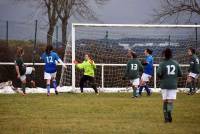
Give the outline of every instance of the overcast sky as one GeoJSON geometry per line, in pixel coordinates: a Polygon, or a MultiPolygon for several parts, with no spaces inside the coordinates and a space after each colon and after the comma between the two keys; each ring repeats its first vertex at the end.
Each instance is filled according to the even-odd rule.
{"type": "MultiPolygon", "coordinates": [[[[106,3],[103,7],[97,7],[92,4],[92,5],[96,12],[100,20],[104,23],[145,23],[150,20],[152,19],[153,9],[159,6],[159,1],[161,0],[110,0],[110,1],[106,3]]],[[[13,1],[15,0],[0,0],[0,19],[3,20],[27,21],[29,21],[33,19],[37,19],[41,20],[40,12],[35,10],[34,6],[33,6],[29,4],[17,4],[13,1]]],[[[80,22],[80,21],[89,22],[88,20],[71,20],[73,21],[80,22]]]]}
{"type": "MultiPolygon", "coordinates": [[[[159,6],[160,2],[160,0],[111,0],[107,2],[104,6],[97,6],[95,5],[93,0],[91,0],[90,5],[96,13],[98,18],[99,18],[100,22],[95,22],[98,23],[122,23],[124,24],[145,23],[151,20],[152,20],[153,9],[159,6]]],[[[0,37],[5,37],[6,30],[5,29],[5,22],[3,21],[4,25],[1,25],[2,20],[9,20],[10,22],[9,27],[12,31],[13,32],[9,32],[9,37],[15,39],[13,38],[18,38],[23,39],[33,37],[32,32],[33,34],[34,28],[34,24],[33,24],[36,19],[39,21],[39,25],[46,25],[47,27],[48,21],[47,16],[42,15],[42,14],[41,10],[37,10],[37,7],[33,4],[27,3],[29,2],[20,3],[16,3],[16,0],[0,0],[0,26],[1,30],[0,37]],[[24,25],[16,27],[11,28],[15,22],[13,24],[12,21],[21,22],[25,23],[26,24],[32,24],[32,26],[28,26],[24,25]],[[20,30],[20,34],[15,34],[17,33],[15,32],[19,33],[20,30]],[[16,36],[19,35],[19,37],[16,36]]],[[[72,17],[69,22],[70,25],[67,26],[71,27],[71,22],[74,22],[95,23],[88,20],[78,19],[76,17],[76,19],[72,17]]],[[[46,37],[44,34],[46,30],[43,30],[39,29],[38,32],[43,32],[41,33],[42,39],[46,37]]],[[[68,32],[70,32],[70,27],[68,32]]],[[[60,36],[60,31],[59,34],[60,36]]]]}
{"type": "MultiPolygon", "coordinates": [[[[102,7],[95,6],[94,2],[95,1],[91,0],[91,7],[93,8],[97,15],[99,19],[102,23],[111,23],[132,24],[136,24],[140,23],[140,24],[149,22],[153,20],[153,10],[159,8],[161,0],[111,0],[109,1],[102,7]]],[[[12,24],[10,24],[10,29],[13,32],[9,32],[10,39],[11,37],[21,39],[33,38],[34,36],[34,24],[33,24],[36,19],[39,21],[39,25],[46,25],[47,27],[48,21],[46,15],[44,16],[40,10],[35,10],[38,8],[32,4],[26,2],[24,3],[19,3],[13,2],[17,0],[0,0],[0,38],[5,36],[5,24],[2,26],[1,24],[2,20],[6,20],[19,22],[23,22],[26,24],[30,23],[33,26],[29,26],[25,27],[27,25],[22,25],[23,27],[16,27],[12,29],[12,24]],[[20,35],[15,33],[19,33],[20,30],[20,35]],[[19,35],[21,37],[16,37],[19,35]],[[1,29],[4,28],[4,30],[1,29]]],[[[72,17],[69,22],[69,28],[71,25],[71,23],[74,22],[95,23],[88,20],[78,19],[76,19],[72,17]]],[[[45,40],[46,36],[46,30],[44,29],[39,29],[38,32],[38,36],[45,40]]],[[[61,37],[61,30],[59,30],[59,41],[61,37]]],[[[70,33],[70,28],[67,30],[69,30],[70,33]]]]}

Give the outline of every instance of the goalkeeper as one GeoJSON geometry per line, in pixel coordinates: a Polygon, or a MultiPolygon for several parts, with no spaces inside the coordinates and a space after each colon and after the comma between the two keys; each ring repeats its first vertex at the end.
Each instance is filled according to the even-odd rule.
{"type": "Polygon", "coordinates": [[[128,52],[128,56],[130,59],[127,64],[126,69],[125,76],[123,77],[124,81],[126,77],[129,79],[133,89],[133,94],[132,98],[136,98],[138,97],[138,93],[137,91],[140,81],[139,76],[140,78],[139,73],[139,72],[143,72],[143,67],[141,63],[137,58],[137,56],[135,52],[129,51],[128,52]]]}
{"type": "Polygon", "coordinates": [[[78,69],[84,70],[84,74],[81,79],[79,84],[80,86],[81,93],[83,93],[84,83],[87,81],[89,81],[96,94],[98,95],[98,90],[97,90],[94,77],[95,75],[96,66],[94,62],[91,58],[92,57],[88,55],[90,54],[85,54],[85,59],[82,63],[78,63],[75,59],[74,63],[78,69]]]}

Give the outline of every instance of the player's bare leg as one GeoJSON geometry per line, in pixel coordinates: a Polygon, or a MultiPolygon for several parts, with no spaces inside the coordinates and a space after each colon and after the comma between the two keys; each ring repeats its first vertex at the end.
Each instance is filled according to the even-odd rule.
{"type": "Polygon", "coordinates": [[[35,81],[32,80],[31,83],[31,87],[34,88],[36,87],[35,81]]]}

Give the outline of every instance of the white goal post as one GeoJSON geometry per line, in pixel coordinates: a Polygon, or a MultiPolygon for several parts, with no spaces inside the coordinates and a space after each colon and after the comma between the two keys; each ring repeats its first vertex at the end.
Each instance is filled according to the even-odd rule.
{"type": "MultiPolygon", "coordinates": [[[[107,27],[120,28],[118,27],[125,28],[159,28],[200,28],[200,25],[163,25],[157,24],[153,25],[145,24],[94,24],[76,23],[72,23],[72,40],[71,45],[72,57],[72,61],[74,61],[76,56],[76,29],[79,27],[91,28],[92,27],[107,27]]],[[[98,64],[97,62],[97,66],[101,66],[101,72],[102,70],[101,78],[102,83],[101,88],[104,88],[104,67],[107,66],[125,66],[125,64],[98,64]]],[[[75,64],[72,64],[72,88],[75,89],[76,87],[76,79],[75,64]]],[[[154,88],[158,87],[156,85],[156,68],[158,65],[159,64],[154,64],[154,88]]],[[[186,64],[181,64],[181,67],[187,67],[190,65],[186,64]]]]}

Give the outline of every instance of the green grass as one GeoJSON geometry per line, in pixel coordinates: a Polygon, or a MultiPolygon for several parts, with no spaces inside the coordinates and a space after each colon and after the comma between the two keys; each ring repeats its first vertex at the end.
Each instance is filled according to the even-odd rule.
{"type": "Polygon", "coordinates": [[[136,99],[130,98],[131,94],[124,93],[106,94],[101,94],[97,96],[93,94],[86,94],[82,95],[78,94],[69,94],[65,93],[58,96],[52,94],[49,98],[44,94],[29,94],[26,96],[21,96],[20,94],[10,95],[0,95],[0,134],[65,134],[69,133],[80,134],[107,134],[111,133],[116,134],[185,134],[200,134],[200,126],[199,128],[200,120],[200,93],[193,96],[188,96],[184,94],[178,94],[174,109],[173,115],[174,119],[172,124],[166,124],[163,122],[162,105],[161,95],[157,94],[154,94],[150,97],[143,96],[142,98],[136,99]]]}

